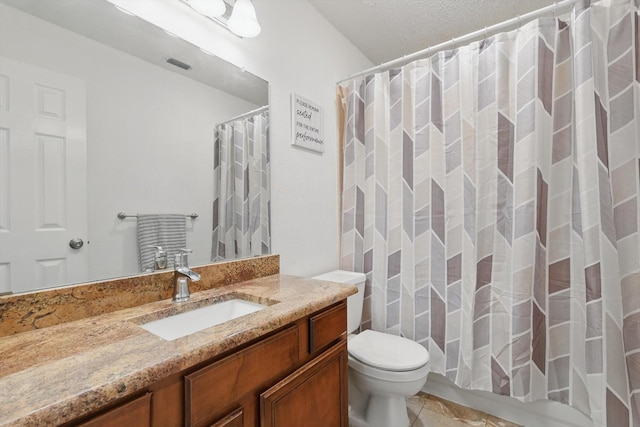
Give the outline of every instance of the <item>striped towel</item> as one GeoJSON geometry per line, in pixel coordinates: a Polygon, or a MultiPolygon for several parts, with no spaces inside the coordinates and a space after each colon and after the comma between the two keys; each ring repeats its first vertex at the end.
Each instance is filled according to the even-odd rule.
{"type": "Polygon", "coordinates": [[[138,214],[137,219],[137,235],[139,252],[140,272],[153,271],[155,256],[155,249],[147,247],[151,245],[160,246],[167,252],[168,263],[167,268],[173,268],[174,262],[174,256],[178,251],[178,249],[186,247],[186,216],[177,214],[138,214]]]}

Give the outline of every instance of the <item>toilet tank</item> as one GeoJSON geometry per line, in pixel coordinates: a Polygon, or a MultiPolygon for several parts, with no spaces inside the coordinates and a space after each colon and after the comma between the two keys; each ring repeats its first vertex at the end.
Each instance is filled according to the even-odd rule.
{"type": "Polygon", "coordinates": [[[337,270],[314,277],[316,279],[355,285],[358,290],[357,294],[352,295],[347,298],[347,328],[348,326],[347,332],[351,333],[355,331],[359,328],[361,321],[363,306],[364,292],[366,277],[364,273],[353,272],[341,270],[337,270]]]}

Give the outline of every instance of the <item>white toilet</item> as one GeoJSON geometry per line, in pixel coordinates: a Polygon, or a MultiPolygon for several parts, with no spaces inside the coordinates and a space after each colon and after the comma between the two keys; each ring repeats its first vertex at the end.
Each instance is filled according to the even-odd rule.
{"type": "Polygon", "coordinates": [[[406,404],[406,398],[419,392],[425,384],[429,370],[429,353],[424,347],[409,339],[385,333],[368,330],[355,334],[360,325],[364,296],[366,274],[337,270],[313,278],[328,281],[357,285],[358,293],[349,297],[347,301],[348,315],[348,347],[350,423],[352,427],[409,427],[409,421],[406,404]]]}

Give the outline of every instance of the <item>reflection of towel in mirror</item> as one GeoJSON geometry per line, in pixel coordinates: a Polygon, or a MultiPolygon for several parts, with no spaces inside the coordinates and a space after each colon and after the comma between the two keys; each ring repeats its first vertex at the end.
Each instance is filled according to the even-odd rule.
{"type": "Polygon", "coordinates": [[[173,268],[174,262],[174,256],[178,251],[178,249],[186,247],[186,219],[185,215],[173,214],[138,214],[137,219],[137,236],[139,252],[139,262],[141,272],[154,270],[155,253],[155,249],[149,247],[150,245],[157,246],[161,246],[167,254],[167,269],[173,268]]]}

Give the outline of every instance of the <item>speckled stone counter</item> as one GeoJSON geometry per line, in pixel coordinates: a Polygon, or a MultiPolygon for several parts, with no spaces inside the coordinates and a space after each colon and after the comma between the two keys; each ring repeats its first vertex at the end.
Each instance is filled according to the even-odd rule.
{"type": "Polygon", "coordinates": [[[355,292],[355,287],[311,279],[280,275],[273,275],[194,293],[190,302],[178,304],[163,300],[45,328],[0,338],[0,425],[40,426],[55,425],[75,419],[166,378],[262,336],[296,320],[344,299],[355,292]],[[258,302],[274,303],[262,310],[173,341],[166,341],[141,328],[137,324],[175,312],[192,309],[219,299],[226,299],[230,294],[258,302]]]}
{"type": "MultiPolygon", "coordinates": [[[[0,297],[0,337],[47,327],[145,304],[170,298],[173,294],[173,270],[166,270],[161,272],[145,274],[135,276],[56,288],[0,297]]],[[[201,280],[190,285],[192,293],[255,278],[279,274],[279,255],[269,255],[259,257],[221,262],[192,268],[202,276],[201,280]]]]}

